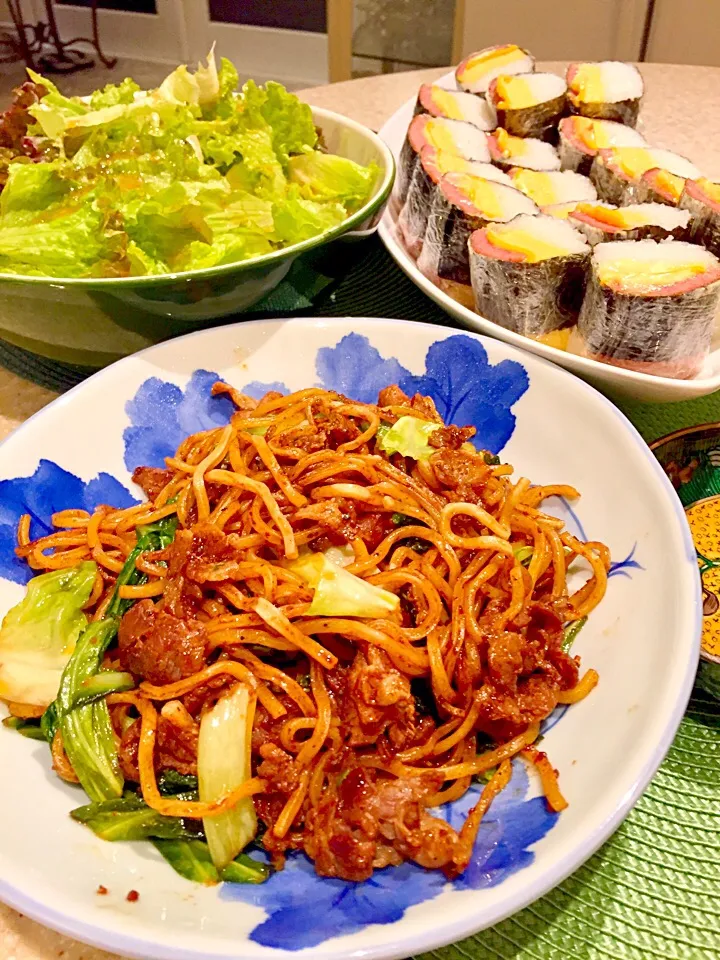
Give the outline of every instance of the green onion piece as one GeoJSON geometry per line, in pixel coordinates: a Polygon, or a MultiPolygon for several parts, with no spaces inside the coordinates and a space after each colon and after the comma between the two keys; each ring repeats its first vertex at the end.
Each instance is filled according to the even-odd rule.
{"type": "Polygon", "coordinates": [[[3,726],[13,730],[28,738],[38,740],[45,741],[46,738],[39,721],[34,719],[28,719],[12,716],[2,719],[3,726]]]}
{"type": "Polygon", "coordinates": [[[564,634],[564,638],[562,644],[563,651],[567,653],[572,646],[577,636],[587,622],[587,617],[584,617],[579,620],[571,623],[565,627],[564,634]]]}

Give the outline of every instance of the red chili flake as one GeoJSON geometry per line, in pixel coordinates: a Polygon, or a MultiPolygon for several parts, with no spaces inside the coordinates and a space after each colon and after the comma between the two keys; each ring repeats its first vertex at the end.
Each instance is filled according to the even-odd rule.
{"type": "Polygon", "coordinates": [[[101,895],[103,896],[108,894],[108,889],[103,885],[99,885],[96,891],[97,895],[101,895]]]}
{"type": "Polygon", "coordinates": [[[132,903],[139,901],[139,894],[137,890],[132,890],[127,893],[126,900],[132,903]]]}

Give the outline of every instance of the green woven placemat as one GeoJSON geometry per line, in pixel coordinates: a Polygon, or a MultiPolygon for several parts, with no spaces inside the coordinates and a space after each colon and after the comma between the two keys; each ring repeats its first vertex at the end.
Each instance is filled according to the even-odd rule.
{"type": "MultiPolygon", "coordinates": [[[[497,926],[454,945],[423,956],[423,960],[663,960],[720,960],[720,704],[697,687],[671,750],[648,790],[612,838],[576,873],[544,898],[497,926]]],[[[333,256],[299,264],[285,283],[253,311],[251,317],[300,315],[396,317],[453,326],[452,322],[401,273],[376,239],[353,247],[336,247],[333,256]]],[[[676,404],[645,404],[612,397],[648,442],[684,426],[720,420],[720,392],[709,397],[676,404]]],[[[63,391],[84,378],[90,371],[44,360],[0,342],[0,364],[42,385],[63,391]]]]}

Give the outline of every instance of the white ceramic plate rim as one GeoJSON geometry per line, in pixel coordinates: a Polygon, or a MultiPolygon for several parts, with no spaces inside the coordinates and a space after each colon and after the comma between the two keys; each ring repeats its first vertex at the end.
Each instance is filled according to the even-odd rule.
{"type": "MultiPolygon", "coordinates": [[[[391,200],[382,217],[378,233],[386,248],[397,264],[418,287],[446,311],[472,329],[499,339],[576,372],[620,389],[632,390],[632,385],[646,385],[666,391],[670,400],[670,394],[678,394],[677,400],[686,396],[705,395],[720,388],[720,370],[711,376],[703,375],[687,380],[679,380],[626,369],[563,351],[509,330],[473,311],[452,298],[421,273],[415,262],[399,242],[396,236],[391,200]],[[615,383],[608,383],[611,378],[615,383]]],[[[402,140],[398,145],[396,129],[405,113],[412,110],[416,98],[410,98],[384,123],[378,134],[389,146],[398,162],[402,140]]],[[[455,79],[453,71],[435,81],[444,84],[455,79]]],[[[715,352],[711,346],[710,358],[715,352]]]]}
{"type": "MultiPolygon", "coordinates": [[[[683,600],[686,610],[682,643],[678,642],[677,667],[683,650],[687,655],[684,668],[672,674],[665,698],[674,704],[662,721],[655,723],[662,727],[653,748],[637,766],[630,785],[617,807],[594,829],[586,831],[579,843],[561,857],[541,870],[531,884],[524,884],[478,924],[475,911],[467,910],[462,918],[442,926],[433,935],[408,933],[407,923],[390,924],[388,934],[395,928],[400,934],[384,944],[351,950],[340,950],[324,954],[326,960],[396,960],[418,952],[432,950],[462,939],[505,919],[547,893],[582,865],[614,832],[640,797],[662,762],[673,740],[690,696],[697,667],[702,622],[700,585],[686,562],[676,571],[685,585],[683,600]]],[[[213,953],[210,940],[207,953],[111,931],[99,924],[68,916],[13,885],[0,876],[0,900],[38,922],[93,946],[145,960],[227,960],[231,956],[225,951],[213,953]]],[[[656,479],[668,498],[668,505],[679,524],[686,555],[695,554],[692,538],[682,507],[668,478],[635,427],[612,403],[591,386],[543,359],[471,333],[469,335],[525,365],[549,367],[561,381],[570,382],[578,389],[590,393],[618,419],[620,425],[636,442],[656,479]]],[[[433,325],[394,319],[345,317],[341,318],[299,318],[247,321],[220,328],[227,331],[240,330],[249,324],[316,323],[329,327],[351,324],[357,331],[367,324],[394,324],[406,331],[413,329],[432,330],[433,325]]],[[[62,408],[89,383],[106,375],[109,367],[96,373],[32,416],[12,434],[13,439],[20,435],[51,408],[62,408]]],[[[239,941],[237,956],[247,960],[312,956],[311,948],[298,952],[260,948],[256,951],[248,941],[239,941]]],[[[167,341],[115,362],[111,367],[132,364],[137,357],[149,357],[168,348],[167,341]]],[[[217,332],[216,328],[209,331],[196,331],[170,342],[185,341],[217,332]]],[[[9,441],[9,437],[0,442],[0,452],[9,441]]]]}

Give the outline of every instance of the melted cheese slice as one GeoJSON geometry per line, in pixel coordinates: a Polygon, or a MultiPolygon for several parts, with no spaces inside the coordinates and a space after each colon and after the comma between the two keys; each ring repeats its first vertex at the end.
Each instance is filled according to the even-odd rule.
{"type": "Polygon", "coordinates": [[[689,263],[651,262],[629,259],[622,259],[602,264],[598,269],[598,278],[603,285],[626,291],[630,293],[656,289],[673,285],[690,279],[705,272],[705,266],[699,263],[689,263]]]}
{"type": "Polygon", "coordinates": [[[463,72],[463,82],[472,83],[490,71],[507,66],[519,60],[526,60],[526,55],[517,45],[509,44],[509,45],[480,53],[474,56],[463,72]]]}
{"type": "Polygon", "coordinates": [[[568,252],[565,248],[548,242],[529,232],[521,229],[511,230],[506,227],[499,230],[490,225],[486,229],[487,238],[493,245],[502,249],[523,254],[526,262],[533,263],[559,256],[566,256],[568,252]]]}
{"type": "Polygon", "coordinates": [[[537,97],[533,92],[531,85],[523,76],[504,75],[496,78],[497,106],[501,109],[520,109],[535,106],[537,102],[537,97]]]}
{"type": "Polygon", "coordinates": [[[600,64],[587,63],[579,66],[570,85],[572,90],[583,102],[603,102],[605,95],[603,80],[603,72],[600,64]]]}
{"type": "Polygon", "coordinates": [[[445,116],[451,119],[462,120],[466,119],[456,97],[449,91],[447,91],[438,86],[434,86],[432,92],[432,101],[443,114],[445,116]]]}

